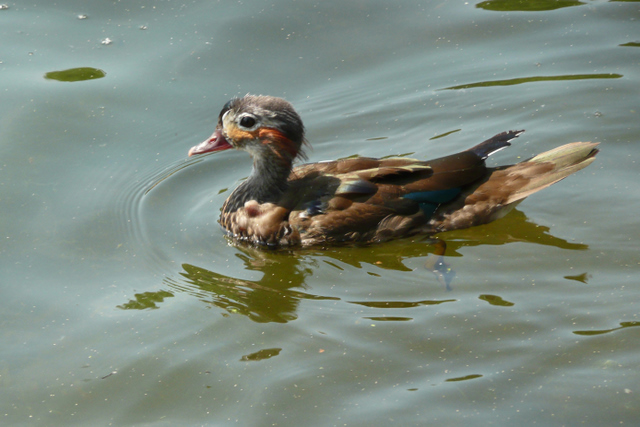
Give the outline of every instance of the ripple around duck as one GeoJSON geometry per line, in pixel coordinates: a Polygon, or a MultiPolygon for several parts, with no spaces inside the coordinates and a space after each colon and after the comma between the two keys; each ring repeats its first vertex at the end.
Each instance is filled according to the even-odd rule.
{"type": "Polygon", "coordinates": [[[216,251],[216,247],[227,246],[217,222],[218,212],[224,200],[227,188],[216,186],[216,177],[225,176],[225,185],[229,183],[228,175],[232,175],[233,163],[228,161],[207,161],[207,156],[194,159],[174,162],[161,169],[154,168],[138,172],[137,179],[130,182],[118,197],[116,208],[120,214],[124,233],[128,236],[134,256],[145,259],[148,267],[156,274],[173,276],[179,272],[183,263],[215,262],[217,253],[223,256],[229,256],[221,251],[216,251]],[[210,172],[213,166],[215,173],[210,172]]]}
{"type": "MultiPolygon", "coordinates": [[[[164,189],[174,177],[187,167],[190,163],[177,162],[159,170],[155,168],[139,172],[136,180],[130,180],[116,200],[116,209],[119,214],[123,231],[128,237],[129,246],[134,257],[138,258],[138,263],[142,259],[147,267],[156,272],[166,273],[173,257],[169,250],[170,244],[166,241],[167,231],[163,231],[161,223],[174,224],[176,220],[171,218],[172,209],[168,209],[167,193],[164,189]]],[[[178,198],[178,207],[183,205],[178,198]]]]}
{"type": "Polygon", "coordinates": [[[150,187],[150,182],[154,182],[165,171],[159,171],[156,169],[151,169],[137,173],[137,179],[129,180],[123,185],[121,193],[117,195],[115,202],[115,209],[120,220],[120,232],[127,237],[127,247],[132,252],[130,256],[135,257],[140,261],[145,260],[144,264],[150,267],[155,268],[162,265],[165,258],[160,250],[152,244],[146,229],[146,222],[143,214],[144,198],[150,187]]]}

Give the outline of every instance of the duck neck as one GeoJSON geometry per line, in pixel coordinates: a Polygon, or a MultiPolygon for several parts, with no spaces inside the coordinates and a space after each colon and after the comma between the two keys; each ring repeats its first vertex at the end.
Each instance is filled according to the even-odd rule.
{"type": "Polygon", "coordinates": [[[233,212],[242,207],[247,201],[256,200],[259,204],[268,203],[277,203],[282,197],[288,187],[288,178],[292,168],[292,162],[289,160],[260,157],[254,157],[253,167],[251,173],[248,178],[237,187],[229,197],[223,208],[223,212],[233,212]]]}

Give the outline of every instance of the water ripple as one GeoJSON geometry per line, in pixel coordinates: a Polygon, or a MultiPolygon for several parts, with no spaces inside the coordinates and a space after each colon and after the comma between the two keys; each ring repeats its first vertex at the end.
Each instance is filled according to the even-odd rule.
{"type": "Polygon", "coordinates": [[[187,183],[178,176],[188,170],[189,167],[202,161],[200,158],[189,162],[178,161],[162,169],[152,168],[137,172],[136,179],[127,181],[116,200],[116,210],[120,219],[121,227],[128,238],[133,255],[146,261],[146,266],[157,272],[169,273],[174,271],[175,255],[171,249],[176,247],[176,237],[183,229],[179,219],[188,216],[191,204],[184,199],[190,196],[187,183]]]}

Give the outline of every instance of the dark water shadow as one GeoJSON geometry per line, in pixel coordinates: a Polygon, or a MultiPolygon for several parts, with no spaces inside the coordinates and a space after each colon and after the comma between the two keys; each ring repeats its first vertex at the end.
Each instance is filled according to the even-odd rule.
{"type": "Polygon", "coordinates": [[[259,361],[268,359],[279,355],[282,350],[281,348],[269,348],[267,349],[263,349],[252,353],[247,355],[243,355],[240,359],[240,361],[245,362],[259,361]]]}
{"type": "Polygon", "coordinates": [[[437,236],[447,241],[447,256],[462,256],[458,251],[462,248],[483,245],[501,245],[518,242],[538,244],[568,250],[587,250],[589,246],[582,243],[574,243],[552,235],[549,227],[539,225],[529,220],[522,211],[514,209],[510,214],[499,220],[483,226],[444,233],[437,236]]]}
{"type": "Polygon", "coordinates": [[[513,12],[533,12],[548,11],[563,8],[583,5],[587,3],[575,0],[491,0],[478,3],[475,7],[490,11],[513,12]]]}
{"type": "Polygon", "coordinates": [[[634,327],[640,327],[640,322],[636,321],[629,321],[627,322],[620,322],[618,327],[609,329],[601,330],[585,330],[573,331],[573,333],[577,335],[590,336],[594,336],[599,335],[606,334],[617,331],[627,328],[634,327]]]}
{"type": "MultiPolygon", "coordinates": [[[[244,265],[243,272],[257,272],[260,278],[253,280],[230,276],[226,265],[215,271],[187,263],[182,264],[182,270],[174,277],[164,278],[162,289],[136,294],[135,298],[118,306],[122,310],[156,308],[168,298],[180,293],[186,293],[210,306],[222,309],[224,315],[238,314],[246,316],[256,322],[273,322],[284,323],[297,319],[297,308],[301,300],[341,300],[335,297],[318,295],[308,292],[306,279],[317,273],[320,262],[342,270],[347,266],[371,269],[371,265],[383,270],[412,271],[404,262],[409,259],[428,258],[439,250],[426,237],[393,241],[378,245],[343,247],[289,251],[267,251],[255,248],[237,246],[231,249],[244,265]]],[[[462,257],[460,250],[465,247],[483,245],[503,245],[515,242],[524,242],[570,250],[587,250],[588,245],[568,241],[550,234],[549,228],[532,223],[521,211],[515,210],[504,218],[491,224],[453,232],[442,233],[438,238],[446,243],[446,254],[455,268],[455,258],[462,257]]],[[[346,302],[358,305],[376,304],[382,307],[400,308],[421,305],[433,305],[456,301],[449,297],[437,300],[408,301],[346,302]]],[[[425,283],[437,283],[429,269],[425,267],[425,283]]],[[[505,305],[510,303],[489,297],[484,299],[491,304],[505,305]]]]}
{"type": "Polygon", "coordinates": [[[528,83],[558,81],[582,80],[599,79],[616,79],[624,77],[621,74],[609,73],[607,74],[582,74],[570,75],[548,76],[537,76],[517,78],[501,80],[487,81],[466,84],[448,87],[439,90],[455,90],[485,87],[504,86],[508,86],[528,83]]]}

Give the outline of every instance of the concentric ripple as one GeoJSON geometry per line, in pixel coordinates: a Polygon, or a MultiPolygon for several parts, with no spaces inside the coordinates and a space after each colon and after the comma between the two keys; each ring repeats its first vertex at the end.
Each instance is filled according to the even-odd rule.
{"type": "Polygon", "coordinates": [[[183,262],[188,258],[213,252],[215,245],[211,241],[216,240],[224,242],[216,221],[219,207],[225,197],[210,180],[218,175],[207,170],[211,163],[204,158],[185,161],[178,161],[162,169],[152,168],[138,172],[135,180],[129,181],[116,201],[116,209],[119,214],[123,231],[128,237],[132,254],[139,261],[143,260],[154,273],[164,275],[168,274],[173,275],[183,262]]]}

